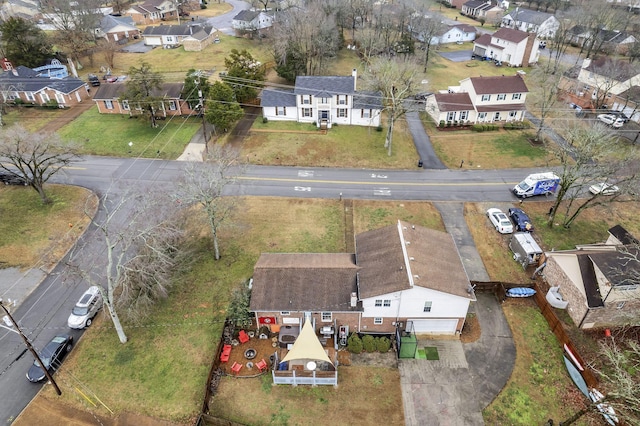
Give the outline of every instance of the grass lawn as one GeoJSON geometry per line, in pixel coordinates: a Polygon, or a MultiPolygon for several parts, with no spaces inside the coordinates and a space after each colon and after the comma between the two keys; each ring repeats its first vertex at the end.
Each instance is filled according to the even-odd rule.
{"type": "Polygon", "coordinates": [[[175,117],[170,119],[157,121],[159,127],[153,129],[147,121],[141,118],[132,118],[122,115],[106,115],[98,113],[97,107],[93,107],[69,124],[61,128],[58,132],[63,139],[74,140],[79,143],[82,148],[83,153],[88,154],[124,157],[137,157],[175,159],[180,155],[194,134],[200,129],[201,119],[175,117]],[[128,142],[133,142],[131,148],[128,142]]]}
{"type": "Polygon", "coordinates": [[[2,115],[2,119],[6,126],[10,126],[14,124],[19,124],[29,131],[33,132],[37,131],[49,122],[54,120],[62,114],[64,113],[64,110],[57,108],[25,107],[7,107],[7,113],[2,115]]]}
{"type": "Polygon", "coordinates": [[[43,205],[38,194],[30,187],[0,185],[0,210],[2,217],[0,224],[0,257],[3,267],[37,267],[49,270],[85,230],[90,222],[83,212],[88,196],[94,209],[97,201],[90,191],[80,187],[53,185],[46,186],[47,193],[54,202],[48,205],[43,205]]]}
{"type": "Polygon", "coordinates": [[[386,132],[367,127],[357,126],[335,126],[328,130],[326,134],[320,134],[315,125],[289,122],[273,122],[263,123],[261,117],[257,117],[252,128],[259,131],[252,131],[244,141],[241,155],[247,158],[251,164],[263,164],[297,166],[373,168],[397,168],[404,169],[416,167],[417,155],[410,133],[404,121],[398,121],[395,127],[392,149],[392,155],[388,156],[384,143],[386,132]]]}
{"type": "MultiPolygon", "coordinates": [[[[102,312],[57,374],[63,389],[62,401],[108,417],[107,409],[94,407],[74,389],[79,389],[96,403],[96,395],[115,413],[134,412],[179,422],[188,422],[199,412],[210,361],[221,332],[222,321],[231,289],[251,277],[255,261],[261,252],[343,252],[345,248],[343,204],[336,200],[268,198],[251,197],[242,200],[234,225],[222,233],[222,259],[217,262],[212,260],[210,237],[199,221],[193,222],[198,252],[192,265],[178,277],[169,298],[159,304],[152,316],[138,326],[125,322],[125,330],[130,340],[125,346],[120,344],[110,323],[102,312]]],[[[308,416],[308,401],[322,402],[316,406],[331,423],[343,421],[349,403],[349,418],[361,425],[383,416],[393,424],[403,424],[398,370],[346,368],[340,370],[340,384],[338,388],[312,389],[300,386],[297,390],[286,387],[273,389],[260,383],[224,381],[220,389],[220,405],[233,419],[257,419],[255,409],[261,417],[265,409],[271,410],[264,419],[286,417],[297,423],[308,416]],[[243,392],[260,396],[251,404],[245,404],[246,400],[225,392],[237,392],[235,383],[240,384],[243,392]],[[293,392],[299,397],[288,399],[286,404],[278,402],[290,397],[293,392]],[[272,398],[274,403],[263,403],[267,398],[272,398]]],[[[355,202],[353,208],[363,229],[377,228],[381,216],[388,217],[388,223],[394,223],[398,219],[411,220],[419,224],[441,224],[439,217],[429,203],[387,203],[390,213],[382,213],[386,203],[355,202]]],[[[55,400],[52,388],[47,387],[44,397],[55,400]]]]}

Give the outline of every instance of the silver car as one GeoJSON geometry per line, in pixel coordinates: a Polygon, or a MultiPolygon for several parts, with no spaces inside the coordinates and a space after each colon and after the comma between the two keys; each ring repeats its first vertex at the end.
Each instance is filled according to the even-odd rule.
{"type": "Polygon", "coordinates": [[[90,326],[94,317],[101,308],[103,304],[102,295],[99,286],[92,286],[82,295],[74,307],[71,314],[68,319],[68,327],[75,329],[81,329],[90,326]]]}

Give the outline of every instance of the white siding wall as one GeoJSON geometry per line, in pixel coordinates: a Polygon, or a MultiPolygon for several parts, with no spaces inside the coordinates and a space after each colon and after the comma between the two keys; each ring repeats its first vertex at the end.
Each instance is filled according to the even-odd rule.
{"type": "Polygon", "coordinates": [[[414,288],[400,292],[387,294],[362,300],[364,311],[362,317],[397,317],[420,318],[462,318],[466,317],[469,305],[469,299],[464,298],[416,286],[414,288]],[[391,299],[391,308],[378,308],[374,306],[376,299],[391,299]],[[430,312],[424,312],[424,306],[427,301],[433,302],[432,303],[430,312]]]}
{"type": "Polygon", "coordinates": [[[266,117],[270,121],[296,121],[297,119],[296,113],[297,113],[296,107],[292,106],[286,108],[286,115],[276,115],[276,107],[262,107],[263,113],[263,117],[266,117]]]}

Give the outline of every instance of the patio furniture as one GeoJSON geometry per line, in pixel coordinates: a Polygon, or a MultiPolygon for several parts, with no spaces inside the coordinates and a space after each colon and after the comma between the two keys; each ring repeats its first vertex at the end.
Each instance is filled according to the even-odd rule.
{"type": "Polygon", "coordinates": [[[240,342],[241,343],[245,343],[249,341],[250,339],[250,338],[244,330],[241,330],[239,333],[238,339],[240,342]]]}
{"type": "Polygon", "coordinates": [[[267,370],[268,365],[264,358],[255,364],[255,365],[261,373],[267,370]]]}
{"type": "Polygon", "coordinates": [[[244,365],[236,362],[234,362],[231,368],[231,370],[234,375],[238,375],[243,366],[244,365]]]}
{"type": "Polygon", "coordinates": [[[232,346],[227,344],[226,343],[223,347],[223,349],[220,356],[220,361],[223,363],[228,362],[230,357],[231,349],[232,351],[232,346]]]}

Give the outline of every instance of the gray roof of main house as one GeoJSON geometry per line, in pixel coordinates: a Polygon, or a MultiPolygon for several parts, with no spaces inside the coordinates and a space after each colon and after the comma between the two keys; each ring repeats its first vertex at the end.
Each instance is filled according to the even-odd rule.
{"type": "MultiPolygon", "coordinates": [[[[111,100],[118,99],[126,90],[126,83],[106,83],[101,85],[93,96],[93,100],[111,100]]],[[[161,90],[154,90],[152,95],[156,97],[161,97],[165,99],[180,99],[182,89],[184,84],[182,83],[161,83],[161,90]]]]}
{"type": "Polygon", "coordinates": [[[239,21],[250,22],[254,20],[261,12],[259,11],[243,10],[233,17],[233,20],[239,21]]]}
{"type": "Polygon", "coordinates": [[[104,15],[100,22],[100,27],[102,31],[106,33],[111,30],[111,29],[121,25],[130,27],[133,29],[137,29],[133,20],[132,16],[125,16],[117,17],[110,15],[104,15]]]}
{"type": "Polygon", "coordinates": [[[355,263],[355,255],[345,253],[332,253],[284,254],[263,253],[254,267],[250,307],[251,311],[334,311],[362,311],[361,303],[352,308],[350,302],[352,292],[357,294],[357,274],[358,268],[355,263]]]}
{"type": "Polygon", "coordinates": [[[5,90],[12,86],[16,92],[38,92],[45,88],[49,88],[65,94],[71,93],[86,85],[84,81],[74,77],[66,77],[62,79],[57,79],[46,77],[40,77],[36,76],[37,72],[29,68],[23,66],[19,66],[11,71],[6,71],[0,74],[0,84],[5,90]]]}
{"type": "Polygon", "coordinates": [[[508,15],[512,17],[512,19],[522,22],[538,25],[542,24],[544,22],[548,19],[553,16],[552,14],[528,9],[518,9],[520,10],[510,12],[508,15]]]}
{"type": "Polygon", "coordinates": [[[266,107],[296,107],[296,96],[292,90],[278,89],[263,89],[261,96],[261,106],[266,107]]]}
{"type": "Polygon", "coordinates": [[[448,233],[409,224],[401,221],[403,239],[401,239],[397,224],[359,234],[356,237],[356,255],[357,263],[360,268],[359,275],[360,298],[364,299],[411,288],[403,250],[405,248],[415,285],[470,299],[474,298],[469,291],[469,280],[452,237],[448,233]]]}
{"type": "Polygon", "coordinates": [[[353,96],[353,109],[382,109],[382,96],[381,92],[365,91],[356,92],[353,96]]]}
{"type": "Polygon", "coordinates": [[[355,94],[355,85],[353,76],[299,76],[296,78],[294,94],[319,96],[322,94],[334,95],[343,94],[355,94]]]}
{"type": "Polygon", "coordinates": [[[154,36],[190,36],[199,31],[203,31],[209,34],[214,30],[214,27],[210,25],[204,25],[200,22],[190,21],[189,23],[180,25],[169,25],[147,26],[141,35],[154,36]]]}
{"type": "Polygon", "coordinates": [[[622,82],[626,81],[639,74],[635,66],[626,61],[618,60],[605,56],[593,59],[585,69],[596,74],[622,82]]]}

